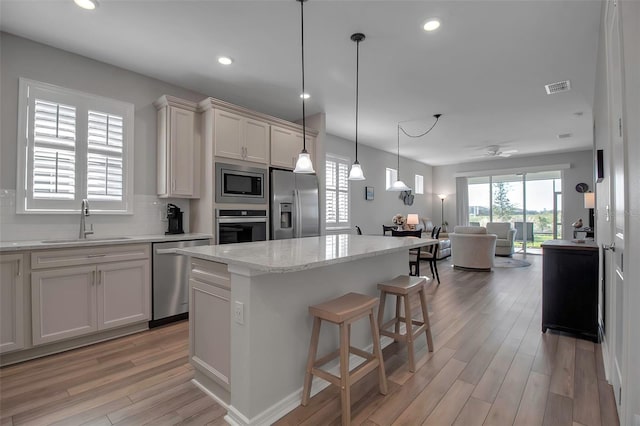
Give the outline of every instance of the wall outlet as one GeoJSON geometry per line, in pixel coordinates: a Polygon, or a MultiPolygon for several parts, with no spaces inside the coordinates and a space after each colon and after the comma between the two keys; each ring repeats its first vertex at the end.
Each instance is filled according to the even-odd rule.
{"type": "Polygon", "coordinates": [[[243,325],[244,323],[244,305],[242,302],[236,301],[234,307],[234,321],[238,324],[243,325]]]}

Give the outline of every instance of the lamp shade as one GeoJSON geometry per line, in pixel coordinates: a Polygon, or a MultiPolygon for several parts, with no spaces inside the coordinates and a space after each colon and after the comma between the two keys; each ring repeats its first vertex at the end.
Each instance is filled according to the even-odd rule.
{"type": "Polygon", "coordinates": [[[584,193],[584,208],[588,209],[592,209],[595,208],[595,193],[591,192],[586,192],[588,193],[584,193]]]}
{"type": "Polygon", "coordinates": [[[419,221],[418,214],[408,214],[407,217],[407,224],[410,225],[415,225],[419,224],[419,221]]]}
{"type": "Polygon", "coordinates": [[[442,193],[440,194],[438,194],[439,199],[443,200],[447,198],[447,195],[442,193]]]}
{"type": "Polygon", "coordinates": [[[294,173],[306,173],[308,174],[315,173],[312,162],[311,161],[310,156],[305,150],[299,154],[294,171],[294,173]]]}
{"type": "Polygon", "coordinates": [[[352,166],[349,175],[348,179],[351,180],[365,180],[365,176],[364,175],[360,164],[356,161],[352,166]]]}
{"type": "Polygon", "coordinates": [[[389,191],[396,192],[406,191],[410,191],[412,189],[406,185],[403,181],[399,180],[398,180],[394,182],[393,183],[390,187],[385,190],[389,191]]]}

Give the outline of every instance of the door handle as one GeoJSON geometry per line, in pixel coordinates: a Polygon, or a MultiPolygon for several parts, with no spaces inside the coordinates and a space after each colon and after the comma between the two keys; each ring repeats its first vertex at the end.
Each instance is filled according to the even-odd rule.
{"type": "Polygon", "coordinates": [[[603,246],[602,246],[604,250],[608,250],[614,252],[615,252],[615,242],[614,242],[609,245],[603,244],[603,246]]]}
{"type": "Polygon", "coordinates": [[[92,271],[92,285],[95,285],[96,281],[96,271],[94,271],[96,270],[92,271]]]}
{"type": "Polygon", "coordinates": [[[16,274],[19,278],[21,275],[21,259],[17,259],[17,270],[16,274]]]}

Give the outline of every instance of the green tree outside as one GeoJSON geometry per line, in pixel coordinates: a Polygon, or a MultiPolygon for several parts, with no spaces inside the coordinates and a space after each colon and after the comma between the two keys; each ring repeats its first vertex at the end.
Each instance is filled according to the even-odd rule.
{"type": "Polygon", "coordinates": [[[498,218],[504,221],[510,221],[512,215],[514,210],[514,205],[510,201],[508,196],[508,192],[507,183],[503,182],[492,183],[494,187],[493,208],[493,212],[494,218],[498,218]]]}

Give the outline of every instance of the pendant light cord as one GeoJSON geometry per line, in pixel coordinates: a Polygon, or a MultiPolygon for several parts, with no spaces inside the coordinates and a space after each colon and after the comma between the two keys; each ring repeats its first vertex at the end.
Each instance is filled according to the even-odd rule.
{"type": "Polygon", "coordinates": [[[358,163],[358,122],[359,100],[359,46],[360,40],[357,40],[356,43],[357,49],[356,72],[356,103],[355,126],[355,162],[358,163]]]}
{"type": "Polygon", "coordinates": [[[306,148],[306,125],[305,102],[305,78],[304,55],[304,22],[303,5],[306,0],[299,0],[301,5],[301,47],[302,69],[302,107],[303,119],[302,117],[303,125],[303,152],[307,153],[306,148]]]}
{"type": "Polygon", "coordinates": [[[401,128],[399,123],[398,122],[397,137],[397,180],[400,180],[400,176],[399,172],[400,168],[399,166],[400,162],[399,149],[400,127],[401,128]]]}
{"type": "Polygon", "coordinates": [[[436,115],[432,116],[436,118],[436,120],[434,123],[428,130],[421,134],[417,135],[412,135],[408,133],[401,127],[400,122],[398,125],[400,129],[407,136],[411,138],[418,138],[422,137],[426,135],[435,127],[441,116],[441,114],[434,114],[436,115]]]}

